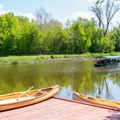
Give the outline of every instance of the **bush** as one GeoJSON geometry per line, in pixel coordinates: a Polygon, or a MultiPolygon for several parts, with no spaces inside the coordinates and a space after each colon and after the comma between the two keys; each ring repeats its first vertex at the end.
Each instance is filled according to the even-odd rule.
{"type": "Polygon", "coordinates": [[[11,64],[13,65],[17,65],[19,63],[16,61],[12,61],[11,64]]]}
{"type": "Polygon", "coordinates": [[[49,56],[53,59],[55,58],[53,55],[49,56]]]}

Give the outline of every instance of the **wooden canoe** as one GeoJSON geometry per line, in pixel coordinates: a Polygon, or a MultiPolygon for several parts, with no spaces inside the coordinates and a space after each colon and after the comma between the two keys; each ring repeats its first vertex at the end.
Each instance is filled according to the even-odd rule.
{"type": "Polygon", "coordinates": [[[58,85],[54,85],[56,86],[53,86],[46,88],[34,90],[30,90],[28,91],[27,89],[27,91],[12,93],[8,94],[0,95],[0,111],[2,111],[12,109],[21,107],[37,103],[43,101],[52,97],[60,91],[60,86],[58,85]]]}
{"type": "Polygon", "coordinates": [[[115,110],[119,110],[120,112],[120,102],[116,101],[109,100],[100,98],[96,98],[88,96],[74,92],[72,98],[73,96],[73,100],[76,100],[86,104],[87,103],[89,105],[91,105],[104,108],[115,110]]]}

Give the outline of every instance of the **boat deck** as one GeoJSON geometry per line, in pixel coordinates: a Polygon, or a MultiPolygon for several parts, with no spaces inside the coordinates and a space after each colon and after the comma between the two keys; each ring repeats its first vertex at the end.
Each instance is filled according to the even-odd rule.
{"type": "Polygon", "coordinates": [[[32,105],[25,107],[20,108],[7,111],[0,112],[0,120],[120,120],[120,111],[115,111],[107,109],[100,108],[83,104],[78,103],[73,101],[62,99],[56,98],[52,98],[50,99],[45,101],[37,104],[32,105]]]}

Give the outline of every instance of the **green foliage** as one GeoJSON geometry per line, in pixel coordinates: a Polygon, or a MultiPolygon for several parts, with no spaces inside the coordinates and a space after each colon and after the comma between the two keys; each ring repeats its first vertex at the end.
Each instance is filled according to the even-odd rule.
{"type": "Polygon", "coordinates": [[[11,64],[13,65],[17,65],[18,63],[18,61],[12,61],[11,64]]]}
{"type": "Polygon", "coordinates": [[[104,34],[104,30],[100,28],[96,28],[93,33],[93,35],[91,41],[92,43],[90,48],[90,52],[95,53],[109,53],[113,51],[114,49],[113,41],[111,40],[109,32],[105,37],[104,34]]]}
{"type": "MultiPolygon", "coordinates": [[[[98,53],[109,53],[114,51],[120,51],[120,26],[116,28],[112,31],[112,34],[108,32],[106,36],[104,36],[104,29],[98,28],[97,28],[95,24],[96,24],[94,20],[89,20],[80,18],[77,20],[71,23],[65,27],[63,27],[61,23],[58,21],[51,19],[38,24],[38,21],[32,21],[30,22],[27,18],[20,16],[16,16],[15,17],[13,13],[8,13],[0,16],[0,54],[1,56],[10,55],[23,55],[54,54],[69,54],[98,53]]],[[[38,60],[44,58],[37,58],[38,60]]]]}
{"type": "Polygon", "coordinates": [[[113,33],[112,38],[114,42],[115,46],[114,44],[115,48],[115,51],[120,51],[120,24],[119,26],[113,29],[113,33]]]}
{"type": "Polygon", "coordinates": [[[55,58],[53,55],[49,56],[53,59],[55,58]]]}
{"type": "Polygon", "coordinates": [[[74,53],[82,53],[89,52],[89,48],[91,45],[91,40],[92,34],[94,30],[94,26],[93,22],[86,20],[88,19],[83,19],[81,18],[79,19],[75,22],[73,23],[71,28],[72,30],[72,35],[71,37],[73,41],[74,53]]]}

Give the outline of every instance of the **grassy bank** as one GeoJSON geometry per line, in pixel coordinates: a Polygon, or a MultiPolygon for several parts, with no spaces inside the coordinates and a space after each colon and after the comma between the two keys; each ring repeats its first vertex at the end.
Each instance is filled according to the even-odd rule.
{"type": "Polygon", "coordinates": [[[76,54],[72,55],[74,54],[68,55],[39,55],[33,56],[35,55],[31,56],[14,56],[0,57],[0,64],[10,64],[14,65],[21,64],[29,64],[34,63],[45,62],[60,61],[65,61],[63,60],[67,61],[68,59],[68,61],[72,60],[70,61],[75,60],[83,60],[93,58],[97,56],[111,56],[109,55],[113,56],[120,55],[120,53],[116,52],[118,53],[113,52],[115,53],[106,53],[108,54],[102,53],[96,53],[92,54],[94,53],[79,54],[76,54]]]}

